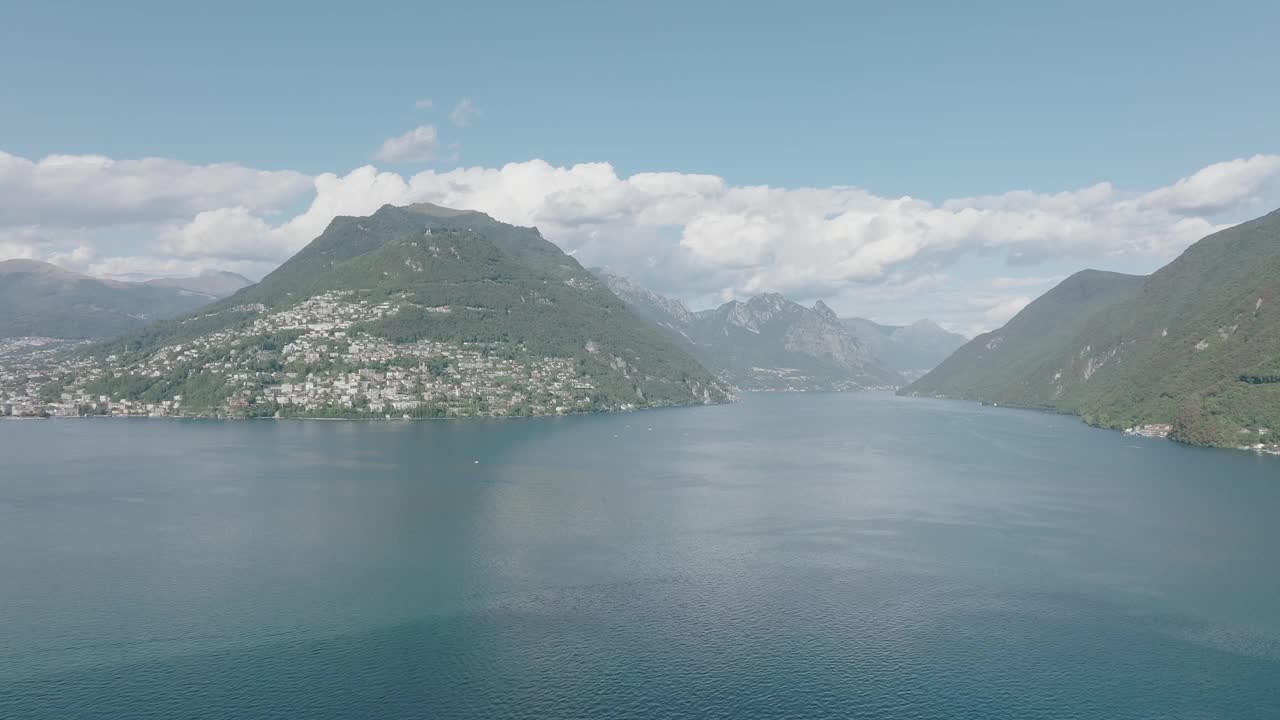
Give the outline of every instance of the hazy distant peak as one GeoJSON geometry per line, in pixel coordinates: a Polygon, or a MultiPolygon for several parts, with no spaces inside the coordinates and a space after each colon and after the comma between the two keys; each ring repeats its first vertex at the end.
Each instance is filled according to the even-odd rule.
{"type": "Polygon", "coordinates": [[[80,274],[46,262],[30,259],[12,259],[0,261],[0,274],[13,273],[26,273],[48,275],[77,276],[80,274]]]}
{"type": "Polygon", "coordinates": [[[198,293],[218,298],[226,297],[245,287],[252,285],[252,281],[237,273],[214,269],[210,269],[200,272],[197,276],[187,277],[171,277],[157,278],[145,281],[145,285],[171,288],[198,293]]]}
{"type": "Polygon", "coordinates": [[[961,335],[948,330],[932,320],[925,318],[895,329],[893,333],[901,335],[928,336],[948,336],[956,338],[962,341],[968,339],[961,335]]]}
{"type": "Polygon", "coordinates": [[[867,319],[854,317],[841,320],[842,324],[870,350],[874,356],[886,366],[912,377],[917,376],[937,365],[968,340],[963,336],[946,330],[931,320],[923,319],[904,326],[880,324],[867,319]]]}
{"type": "Polygon", "coordinates": [[[207,269],[200,272],[196,277],[209,278],[218,278],[235,279],[243,282],[246,284],[252,284],[252,281],[240,274],[231,271],[212,269],[207,269]]]}
{"type": "Polygon", "coordinates": [[[38,336],[75,339],[107,337],[140,327],[153,319],[170,317],[197,309],[213,299],[212,295],[171,287],[161,287],[89,276],[37,260],[15,259],[0,262],[0,337],[38,336]]]}
{"type": "Polygon", "coordinates": [[[923,330],[933,330],[945,332],[947,331],[937,323],[926,317],[925,319],[921,319],[909,324],[907,327],[915,328],[923,330]]]}

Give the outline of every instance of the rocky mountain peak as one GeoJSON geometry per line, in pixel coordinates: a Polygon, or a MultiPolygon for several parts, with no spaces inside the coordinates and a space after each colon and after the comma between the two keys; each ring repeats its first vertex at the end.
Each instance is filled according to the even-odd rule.
{"type": "Polygon", "coordinates": [[[746,299],[726,302],[715,308],[691,313],[689,323],[674,323],[672,312],[654,312],[664,301],[686,312],[684,305],[646,290],[633,282],[603,270],[594,271],[627,304],[675,338],[722,377],[746,389],[848,389],[897,385],[903,378],[875,362],[865,347],[850,333],[823,302],[809,308],[777,293],[763,293],[746,299]]]}
{"type": "Polygon", "coordinates": [[[826,319],[832,322],[838,322],[838,317],[821,299],[815,302],[813,310],[826,319]]]}
{"type": "Polygon", "coordinates": [[[779,293],[763,293],[754,296],[749,299],[746,304],[754,309],[763,309],[767,308],[776,311],[792,302],[779,293]]]}
{"type": "Polygon", "coordinates": [[[601,268],[595,268],[591,271],[604,282],[611,292],[630,305],[643,311],[643,315],[660,324],[671,324],[684,328],[694,321],[694,315],[681,300],[666,297],[644,287],[629,278],[601,268]]]}

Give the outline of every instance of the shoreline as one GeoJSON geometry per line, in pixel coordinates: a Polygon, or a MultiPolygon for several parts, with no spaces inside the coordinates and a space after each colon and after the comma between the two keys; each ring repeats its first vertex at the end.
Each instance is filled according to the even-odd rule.
{"type": "Polygon", "coordinates": [[[411,422],[504,421],[531,420],[598,415],[616,415],[650,411],[722,406],[737,403],[737,398],[722,402],[661,405],[620,410],[579,411],[560,414],[513,416],[406,417],[401,416],[381,417],[322,417],[300,416],[227,417],[191,415],[72,415],[26,416],[0,416],[0,422],[12,420],[18,421],[123,420],[212,421],[231,422],[265,421],[348,422],[411,422]]]}
{"type": "MultiPolygon", "coordinates": [[[[299,416],[277,417],[217,417],[197,416],[99,415],[20,416],[0,416],[0,422],[8,420],[30,421],[43,420],[154,420],[185,421],[290,421],[313,422],[420,422],[512,421],[622,414],[661,410],[671,410],[730,405],[740,401],[740,395],[723,402],[666,405],[620,410],[586,411],[552,415],[511,416],[401,417],[317,417],[299,416]]],[[[1206,449],[1250,452],[1259,456],[1280,457],[1280,445],[1260,448],[1249,446],[1221,446],[1192,444],[1168,437],[1152,436],[1131,432],[1125,429],[1105,427],[1086,422],[1080,415],[1067,411],[1010,404],[1003,405],[968,399],[927,395],[905,395],[894,393],[894,397],[951,401],[999,409],[1008,409],[1071,417],[1087,427],[1152,440],[1162,439],[1185,447],[1206,449]]],[[[825,394],[838,395],[868,392],[889,392],[880,388],[854,391],[808,391],[808,394],[825,394]]],[[[802,391],[759,391],[745,390],[741,394],[772,394],[792,392],[806,394],[802,391]]]]}
{"type": "Polygon", "coordinates": [[[1160,439],[1187,447],[1208,449],[1252,452],[1258,455],[1267,455],[1280,456],[1280,445],[1270,447],[1258,448],[1250,446],[1231,446],[1205,445],[1186,442],[1167,436],[1152,436],[1137,432],[1130,432],[1131,429],[1106,427],[1088,422],[1077,413],[1058,409],[1010,404],[1000,404],[966,398],[917,394],[898,394],[897,397],[927,399],[976,404],[980,406],[999,410],[1008,409],[1071,417],[1088,427],[1129,436],[1156,440],[1160,439]]]}

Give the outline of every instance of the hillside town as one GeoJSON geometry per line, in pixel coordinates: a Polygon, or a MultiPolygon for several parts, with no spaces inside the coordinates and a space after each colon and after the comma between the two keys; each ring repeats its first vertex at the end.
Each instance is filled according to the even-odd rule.
{"type": "MultiPolygon", "coordinates": [[[[202,335],[163,347],[136,359],[123,352],[100,358],[77,352],[81,343],[38,338],[0,339],[0,414],[13,417],[117,416],[172,417],[361,417],[406,418],[536,416],[574,413],[592,409],[594,384],[579,373],[574,358],[532,356],[522,346],[426,341],[396,344],[352,327],[396,314],[397,304],[353,299],[350,292],[329,292],[284,310],[270,311],[262,305],[245,305],[224,311],[257,315],[247,326],[202,335]]],[[[446,306],[428,309],[446,315],[455,309],[446,306]]]]}

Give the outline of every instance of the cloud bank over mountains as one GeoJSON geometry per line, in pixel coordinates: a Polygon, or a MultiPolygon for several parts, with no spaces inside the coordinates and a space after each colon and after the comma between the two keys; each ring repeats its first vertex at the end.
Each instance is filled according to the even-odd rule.
{"type": "MultiPolygon", "coordinates": [[[[259,170],[235,164],[194,165],[171,159],[116,160],[97,156],[52,156],[36,161],[0,152],[0,257],[35,257],[97,274],[194,272],[219,267],[261,276],[319,234],[335,215],[365,215],[385,204],[421,202],[481,210],[504,222],[533,226],[587,265],[607,265],[661,292],[689,298],[728,298],[773,290],[806,299],[839,298],[876,304],[945,290],[950,268],[977,257],[991,266],[982,302],[955,315],[951,325],[970,331],[1002,322],[1025,303],[1036,278],[1051,283],[1057,270],[1041,267],[1056,262],[1102,266],[1121,258],[1150,258],[1153,267],[1220,226],[1213,218],[1228,212],[1260,214],[1280,167],[1280,155],[1259,155],[1212,164],[1166,186],[1141,193],[1103,183],[1055,194],[1025,191],[931,202],[909,197],[882,197],[855,187],[797,188],[735,186],[714,175],[667,172],[621,175],[607,162],[558,167],[541,160],[404,175],[365,166],[341,175],[259,170]]],[[[436,134],[419,129],[385,144],[380,156],[388,161],[428,155],[435,150],[436,134]]]]}

